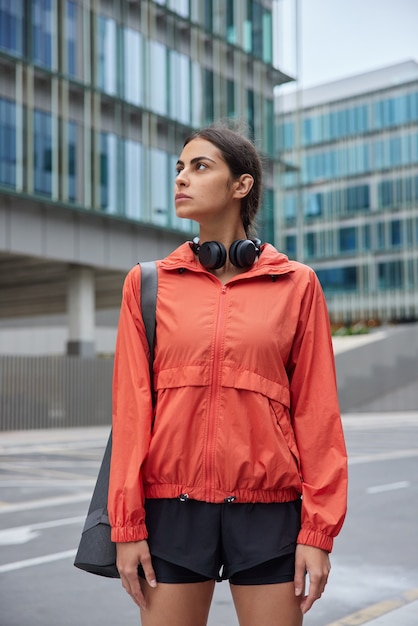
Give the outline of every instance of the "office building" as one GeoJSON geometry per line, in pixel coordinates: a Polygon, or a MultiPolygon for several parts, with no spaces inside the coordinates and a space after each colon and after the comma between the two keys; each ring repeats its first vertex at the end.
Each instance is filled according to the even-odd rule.
{"type": "Polygon", "coordinates": [[[260,224],[262,238],[272,239],[274,231],[273,200],[277,181],[274,136],[274,87],[290,79],[273,66],[272,0],[12,0],[0,3],[0,334],[1,352],[15,351],[21,326],[26,328],[18,353],[50,351],[88,356],[97,351],[109,351],[113,341],[115,320],[109,322],[113,332],[107,347],[97,345],[101,311],[118,308],[123,277],[137,261],[162,257],[196,232],[192,223],[176,218],[172,198],[175,164],[184,139],[191,130],[225,118],[244,120],[266,162],[266,186],[260,224]],[[57,319],[65,328],[65,339],[61,333],[45,341],[57,319]]]}
{"type": "Polygon", "coordinates": [[[310,265],[316,270],[325,291],[332,321],[339,324],[373,320],[380,322],[415,320],[418,316],[418,64],[412,60],[378,70],[279,96],[276,101],[280,153],[282,163],[280,217],[277,221],[277,244],[290,255],[310,265]]]}

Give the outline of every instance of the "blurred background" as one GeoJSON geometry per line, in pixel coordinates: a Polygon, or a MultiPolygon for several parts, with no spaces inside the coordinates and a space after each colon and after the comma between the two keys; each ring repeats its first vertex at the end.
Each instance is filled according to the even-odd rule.
{"type": "MultiPolygon", "coordinates": [[[[262,155],[265,167],[265,189],[258,227],[260,238],[315,269],[325,292],[333,335],[340,400],[350,451],[361,469],[368,460],[407,458],[409,466],[379,468],[393,476],[394,491],[406,494],[402,507],[416,512],[416,500],[411,499],[411,475],[417,475],[418,353],[418,4],[416,0],[58,0],[0,0],[0,442],[1,511],[6,528],[15,526],[15,511],[24,511],[22,524],[29,522],[33,498],[46,503],[42,515],[47,519],[52,497],[66,507],[67,525],[79,532],[83,515],[71,517],[76,501],[86,506],[111,418],[111,381],[118,312],[124,276],[136,262],[161,258],[197,232],[193,223],[176,218],[172,196],[176,162],[184,139],[194,129],[228,118],[244,126],[262,155]]],[[[36,527],[0,536],[9,551],[0,572],[26,559],[27,542],[53,523],[36,515],[36,527]],[[24,550],[19,558],[10,547],[18,545],[24,550]]],[[[331,613],[337,617],[353,607],[344,595],[351,569],[337,591],[339,599],[331,613]]],[[[29,623],[13,606],[0,626],[29,623]]],[[[344,551],[345,564],[360,537],[355,522],[344,551]]],[[[356,590],[359,609],[372,598],[360,595],[367,587],[363,580],[356,590]]],[[[64,617],[41,617],[40,626],[65,623],[64,617]]],[[[368,482],[371,490],[384,481],[381,475],[357,480],[368,482]]],[[[76,533],[65,552],[53,551],[65,559],[73,554],[76,533]]],[[[383,578],[382,589],[398,589],[393,579],[383,578]]],[[[410,576],[403,573],[402,591],[411,587],[410,576]]],[[[384,500],[378,518],[391,507],[391,500],[384,500]]],[[[370,535],[360,534],[367,546],[374,531],[370,520],[370,535]]],[[[316,624],[324,626],[326,619],[321,613],[316,624]]],[[[392,530],[403,524],[396,516],[392,530]]]]}

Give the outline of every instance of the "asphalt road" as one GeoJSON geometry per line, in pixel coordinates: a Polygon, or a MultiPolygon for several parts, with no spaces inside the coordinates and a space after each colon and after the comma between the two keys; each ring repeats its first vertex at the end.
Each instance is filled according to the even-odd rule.
{"type": "MultiPolygon", "coordinates": [[[[116,580],[103,579],[75,569],[72,564],[99,463],[107,436],[107,429],[86,429],[0,433],[0,626],[105,626],[134,626],[140,623],[136,608],[116,580]]],[[[343,420],[350,460],[350,478],[349,511],[343,531],[336,541],[332,559],[333,567],[325,595],[306,616],[303,626],[322,626],[370,623],[370,606],[386,602],[389,610],[400,598],[417,597],[418,585],[418,412],[409,414],[357,415],[345,416],[343,420]]],[[[227,582],[217,585],[208,626],[237,626],[227,582]]],[[[388,617],[390,626],[406,626],[395,610],[388,617]]]]}

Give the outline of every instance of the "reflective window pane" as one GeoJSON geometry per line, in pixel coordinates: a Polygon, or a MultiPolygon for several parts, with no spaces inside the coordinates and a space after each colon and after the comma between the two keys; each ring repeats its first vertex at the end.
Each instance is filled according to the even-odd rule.
{"type": "Polygon", "coordinates": [[[50,114],[40,111],[35,110],[33,114],[34,127],[34,189],[36,192],[48,195],[52,195],[52,119],[50,114]]]}
{"type": "Polygon", "coordinates": [[[24,0],[0,0],[0,49],[17,56],[23,56],[24,52],[23,42],[24,22],[25,15],[24,12],[24,0]]]}
{"type": "Polygon", "coordinates": [[[0,184],[16,187],[16,107],[15,103],[6,99],[0,98],[0,184]]]}
{"type": "Polygon", "coordinates": [[[52,51],[53,47],[53,7],[52,0],[32,0],[32,56],[34,63],[52,69],[53,65],[52,51]]]}

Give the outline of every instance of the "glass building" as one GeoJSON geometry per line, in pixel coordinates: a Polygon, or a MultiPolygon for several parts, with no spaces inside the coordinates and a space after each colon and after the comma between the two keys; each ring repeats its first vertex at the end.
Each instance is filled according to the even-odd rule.
{"type": "Polygon", "coordinates": [[[269,165],[262,223],[263,235],[272,238],[273,232],[274,154],[274,120],[273,87],[287,79],[272,65],[272,1],[210,0],[14,0],[0,2],[0,186],[20,193],[156,225],[160,227],[190,231],[191,225],[175,217],[172,200],[173,178],[179,149],[190,128],[201,127],[221,118],[244,120],[269,165]]]}
{"type": "Polygon", "coordinates": [[[417,320],[418,316],[418,64],[412,60],[393,66],[278,97],[277,101],[278,139],[282,160],[280,218],[277,223],[277,243],[289,255],[310,265],[316,270],[325,292],[332,320],[336,322],[417,320]]]}
{"type": "MultiPolygon", "coordinates": [[[[88,236],[94,248],[94,231],[105,217],[109,233],[120,229],[119,252],[123,254],[126,225],[146,234],[147,242],[160,241],[162,232],[177,233],[179,241],[196,234],[193,223],[176,218],[172,196],[176,163],[184,138],[194,129],[225,118],[244,122],[266,164],[265,191],[259,226],[260,237],[273,241],[275,233],[273,203],[278,183],[275,139],[274,87],[291,79],[273,66],[273,0],[0,0],[0,267],[13,271],[13,255],[19,251],[19,262],[24,266],[23,224],[19,232],[2,236],[1,229],[23,209],[38,211],[33,227],[34,236],[39,232],[39,248],[32,255],[30,281],[40,287],[45,280],[52,289],[48,269],[38,262],[40,274],[33,270],[35,256],[45,264],[52,263],[53,254],[44,258],[43,253],[54,248],[55,258],[74,266],[82,262],[74,251],[88,236]],[[54,222],[55,235],[62,238],[62,248],[47,239],[52,229],[47,226],[52,210],[66,218],[73,211],[80,216],[71,253],[64,257],[66,231],[54,222]]],[[[0,282],[0,301],[4,295],[0,318],[22,315],[18,305],[26,293],[16,274],[16,281],[0,282]],[[17,300],[10,289],[10,284],[22,287],[17,300]]],[[[117,296],[110,298],[100,297],[106,289],[105,280],[98,294],[96,283],[96,306],[118,306],[121,278],[132,262],[128,260],[112,267],[119,272],[117,296]]],[[[43,295],[46,313],[51,303],[47,291],[43,295]]],[[[36,313],[42,312],[40,292],[36,304],[36,313]]],[[[90,256],[96,260],[106,257],[106,251],[90,256]]],[[[27,303],[24,315],[30,315],[32,305],[27,303]]]]}

